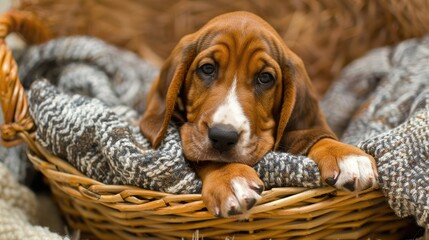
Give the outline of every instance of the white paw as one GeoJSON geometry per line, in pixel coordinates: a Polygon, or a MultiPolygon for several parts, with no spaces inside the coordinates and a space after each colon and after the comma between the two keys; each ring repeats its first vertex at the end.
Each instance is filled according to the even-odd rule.
{"type": "Polygon", "coordinates": [[[228,217],[233,216],[240,215],[240,218],[245,219],[249,217],[246,215],[249,209],[251,209],[260,198],[260,191],[258,194],[258,189],[263,189],[252,181],[249,186],[247,179],[240,177],[235,177],[231,182],[231,192],[223,204],[221,204],[221,215],[224,217],[228,217]]]}
{"type": "Polygon", "coordinates": [[[375,187],[378,185],[377,180],[377,174],[376,169],[373,168],[372,160],[365,156],[354,155],[350,155],[345,157],[339,161],[338,160],[338,165],[340,172],[335,184],[335,188],[351,191],[358,191],[366,189],[371,187],[375,187]]]}

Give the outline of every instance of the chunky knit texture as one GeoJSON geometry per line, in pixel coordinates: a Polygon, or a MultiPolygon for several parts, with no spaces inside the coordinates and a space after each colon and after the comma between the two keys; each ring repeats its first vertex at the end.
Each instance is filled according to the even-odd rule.
{"type": "MultiPolygon", "coordinates": [[[[36,77],[45,77],[58,88],[44,80],[33,83],[29,97],[31,113],[38,127],[37,139],[43,146],[58,156],[69,161],[78,169],[90,177],[109,184],[131,184],[149,189],[174,193],[194,193],[201,191],[201,183],[187,161],[183,159],[179,135],[176,127],[171,125],[163,142],[158,149],[151,149],[147,141],[140,135],[135,123],[137,115],[143,111],[141,100],[146,91],[140,88],[149,86],[151,79],[143,76],[153,76],[156,70],[132,54],[123,52],[94,39],[76,37],[56,40],[29,50],[21,62],[21,77],[28,87],[36,77]],[[150,71],[151,74],[133,74],[137,71],[150,71]],[[69,94],[76,91],[89,97],[69,94]],[[131,63],[122,59],[132,59],[131,63]]],[[[381,187],[391,206],[399,216],[415,216],[419,224],[427,227],[429,223],[428,204],[429,179],[425,173],[428,168],[429,75],[428,71],[429,51],[429,36],[423,39],[406,41],[396,47],[378,49],[353,63],[345,70],[322,103],[330,124],[344,141],[358,146],[375,157],[377,162],[381,187]]],[[[318,187],[322,185],[316,165],[309,158],[271,151],[254,167],[268,188],[288,186],[318,187]]]]}
{"type": "Polygon", "coordinates": [[[50,232],[48,228],[33,225],[35,222],[36,217],[37,203],[35,195],[28,189],[17,182],[6,167],[0,163],[0,240],[25,240],[29,239],[38,240],[63,240],[70,239],[67,237],[63,238],[57,234],[50,232]]]}
{"type": "Polygon", "coordinates": [[[403,217],[414,215],[419,225],[429,227],[429,71],[429,35],[421,39],[408,40],[394,47],[387,47],[375,50],[348,66],[343,72],[338,82],[330,90],[322,104],[331,126],[334,126],[338,134],[342,133],[342,141],[356,145],[377,159],[380,186],[390,205],[397,215],[403,217]]]}

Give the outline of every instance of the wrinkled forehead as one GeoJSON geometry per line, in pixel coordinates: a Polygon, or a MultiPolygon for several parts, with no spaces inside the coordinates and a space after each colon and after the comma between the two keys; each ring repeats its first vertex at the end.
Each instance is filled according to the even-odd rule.
{"type": "Polygon", "coordinates": [[[196,44],[197,52],[200,52],[214,45],[224,45],[230,52],[235,51],[239,54],[250,49],[262,50],[277,58],[282,55],[284,45],[276,31],[266,22],[260,18],[252,14],[229,14],[214,18],[196,33],[198,41],[196,44]]]}

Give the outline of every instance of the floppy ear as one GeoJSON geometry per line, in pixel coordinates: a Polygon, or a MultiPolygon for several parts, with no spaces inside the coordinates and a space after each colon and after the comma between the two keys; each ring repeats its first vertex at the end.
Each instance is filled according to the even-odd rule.
{"type": "Polygon", "coordinates": [[[158,77],[154,82],[148,94],[147,101],[147,107],[140,121],[140,130],[144,136],[148,139],[153,147],[158,147],[166,132],[170,120],[175,110],[177,112],[176,104],[181,100],[179,96],[182,84],[185,80],[188,70],[195,56],[195,48],[192,35],[187,35],[181,39],[165,62],[158,77]]]}
{"type": "Polygon", "coordinates": [[[304,66],[302,60],[292,53],[290,59],[286,61],[285,65],[282,69],[283,73],[283,85],[282,104],[278,124],[275,147],[294,154],[302,155],[306,155],[311,147],[319,140],[326,137],[335,139],[336,137],[327,124],[324,116],[320,109],[317,97],[304,66]]]}

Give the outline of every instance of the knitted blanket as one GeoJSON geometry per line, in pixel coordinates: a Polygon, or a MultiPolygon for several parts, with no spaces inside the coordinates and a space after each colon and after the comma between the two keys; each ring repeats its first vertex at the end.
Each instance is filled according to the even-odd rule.
{"type": "MultiPolygon", "coordinates": [[[[27,51],[20,62],[20,75],[24,85],[32,88],[29,93],[30,112],[38,127],[36,137],[43,146],[59,157],[68,161],[89,177],[110,184],[130,184],[153,190],[174,193],[198,193],[201,189],[201,182],[187,161],[183,158],[179,134],[176,126],[170,125],[167,136],[158,149],[151,149],[147,140],[142,137],[136,124],[138,116],[144,109],[144,96],[157,70],[133,54],[121,51],[98,40],[84,37],[74,37],[55,40],[27,51]],[[37,78],[45,78],[49,80],[33,82],[37,78]]],[[[399,216],[415,216],[419,224],[427,227],[429,223],[429,179],[425,173],[428,166],[429,106],[429,73],[427,67],[429,56],[429,36],[423,39],[406,41],[395,47],[378,49],[353,63],[346,69],[323,101],[322,105],[330,123],[337,133],[344,133],[342,138],[346,142],[357,145],[376,158],[379,172],[380,185],[391,206],[399,216]]],[[[306,157],[271,151],[254,167],[268,188],[288,186],[317,187],[322,185],[316,164],[306,157]]]]}
{"type": "Polygon", "coordinates": [[[36,221],[36,217],[37,203],[35,195],[28,189],[17,182],[6,167],[0,162],[0,240],[24,240],[28,239],[39,240],[44,240],[48,239],[53,240],[69,240],[69,237],[62,237],[55,233],[50,232],[48,228],[33,225],[36,221]]]}
{"type": "Polygon", "coordinates": [[[327,114],[329,124],[334,128],[338,135],[342,135],[342,141],[355,145],[375,157],[378,169],[380,186],[390,205],[397,215],[401,217],[412,216],[416,218],[419,225],[429,228],[429,176],[427,172],[429,168],[429,35],[422,38],[405,41],[393,47],[387,47],[374,50],[351,64],[343,70],[338,82],[330,89],[321,105],[327,114]]]}

